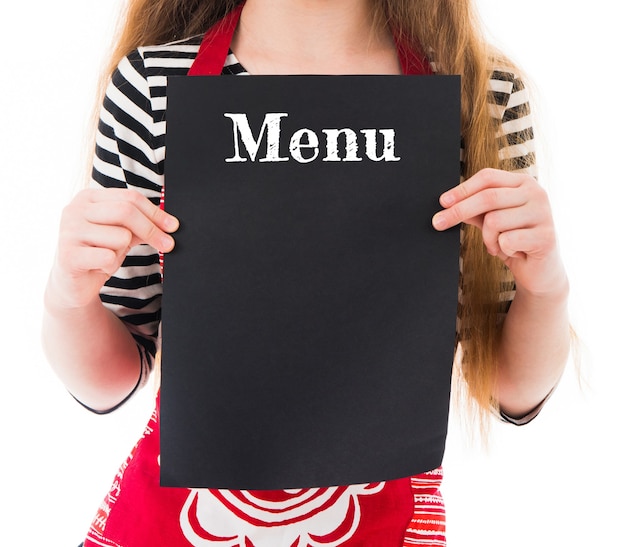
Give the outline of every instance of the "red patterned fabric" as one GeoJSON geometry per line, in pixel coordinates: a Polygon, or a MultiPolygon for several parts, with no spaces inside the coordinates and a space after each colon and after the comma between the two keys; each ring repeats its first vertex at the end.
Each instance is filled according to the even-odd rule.
{"type": "Polygon", "coordinates": [[[261,491],[239,491],[159,487],[159,407],[157,398],[157,405],[142,437],[116,475],[110,490],[100,506],[85,541],[85,547],[105,546],[112,547],[212,547],[371,547],[445,546],[445,514],[443,502],[439,489],[442,477],[440,469],[409,478],[369,484],[295,490],[261,491]]]}

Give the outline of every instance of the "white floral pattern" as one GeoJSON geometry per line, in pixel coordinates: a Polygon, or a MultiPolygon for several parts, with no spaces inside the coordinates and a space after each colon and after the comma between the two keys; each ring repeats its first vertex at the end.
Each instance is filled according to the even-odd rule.
{"type": "Polygon", "coordinates": [[[380,483],[336,487],[281,491],[282,497],[278,500],[274,491],[271,498],[260,491],[191,490],[180,514],[180,526],[187,540],[195,547],[337,547],[353,536],[358,527],[361,516],[359,497],[380,492],[386,483],[380,483]]]}

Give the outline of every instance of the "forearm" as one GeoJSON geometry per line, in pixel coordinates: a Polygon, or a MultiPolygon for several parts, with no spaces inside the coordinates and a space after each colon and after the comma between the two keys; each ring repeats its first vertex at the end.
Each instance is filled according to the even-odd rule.
{"type": "Polygon", "coordinates": [[[140,374],[140,356],[135,341],[121,320],[103,306],[98,298],[83,307],[65,307],[56,296],[53,282],[50,282],[46,291],[42,334],[44,350],[52,367],[70,392],[85,405],[95,410],[102,411],[110,409],[123,400],[137,384],[140,374]]]}
{"type": "Polygon", "coordinates": [[[568,284],[564,275],[549,294],[537,294],[518,288],[504,323],[498,351],[498,370],[496,394],[501,410],[511,417],[524,415],[537,406],[549,393],[561,376],[568,356],[570,344],[570,333],[567,306],[568,284]]]}

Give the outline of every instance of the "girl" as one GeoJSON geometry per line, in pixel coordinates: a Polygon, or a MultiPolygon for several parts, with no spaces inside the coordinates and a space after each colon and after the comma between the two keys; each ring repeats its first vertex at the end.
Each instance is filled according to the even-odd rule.
{"type": "MultiPolygon", "coordinates": [[[[192,72],[205,30],[231,46],[219,62],[224,76],[247,74],[402,74],[411,59],[426,59],[421,72],[462,75],[462,184],[444,193],[431,223],[439,231],[463,223],[457,364],[461,378],[483,416],[496,409],[503,419],[520,425],[533,419],[562,374],[569,347],[569,330],[566,306],[568,281],[558,252],[548,198],[534,178],[534,153],[526,90],[509,62],[483,42],[469,0],[249,0],[244,4],[227,0],[131,0],[109,68],[110,79],[98,125],[92,187],[79,193],[62,213],[58,250],[45,295],[44,343],[50,362],[75,398],[94,412],[106,413],[120,406],[147,380],[158,350],[161,288],[159,256],[173,249],[178,220],[158,207],[163,187],[166,77],[192,72]]],[[[264,546],[445,545],[444,507],[439,492],[441,470],[384,483],[303,490],[251,492],[158,487],[158,403],[144,436],[121,468],[87,535],[85,546],[264,546]]],[[[209,46],[202,55],[217,55],[209,46]]]]}

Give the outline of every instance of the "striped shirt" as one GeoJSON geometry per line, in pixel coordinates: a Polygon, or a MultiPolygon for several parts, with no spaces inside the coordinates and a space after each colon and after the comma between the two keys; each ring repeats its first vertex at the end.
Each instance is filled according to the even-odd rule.
{"type": "MultiPolygon", "coordinates": [[[[168,77],[186,75],[198,51],[202,35],[166,45],[139,48],[121,61],[106,92],[98,126],[92,177],[92,185],[110,188],[128,188],[140,192],[155,204],[159,203],[164,182],[166,115],[166,86],[168,77]]],[[[139,245],[131,249],[119,270],[107,281],[101,291],[101,302],[122,319],[135,339],[141,356],[141,377],[138,385],[145,383],[153,366],[159,343],[162,286],[158,251],[147,245],[139,245]]],[[[492,116],[502,120],[502,133],[499,137],[501,158],[511,158],[518,171],[535,174],[535,156],[527,89],[515,74],[505,70],[494,70],[490,82],[490,104],[492,116]]],[[[243,75],[248,74],[231,53],[222,71],[222,75],[243,75]]],[[[513,290],[504,288],[500,299],[509,302],[513,297],[513,290]]]]}

